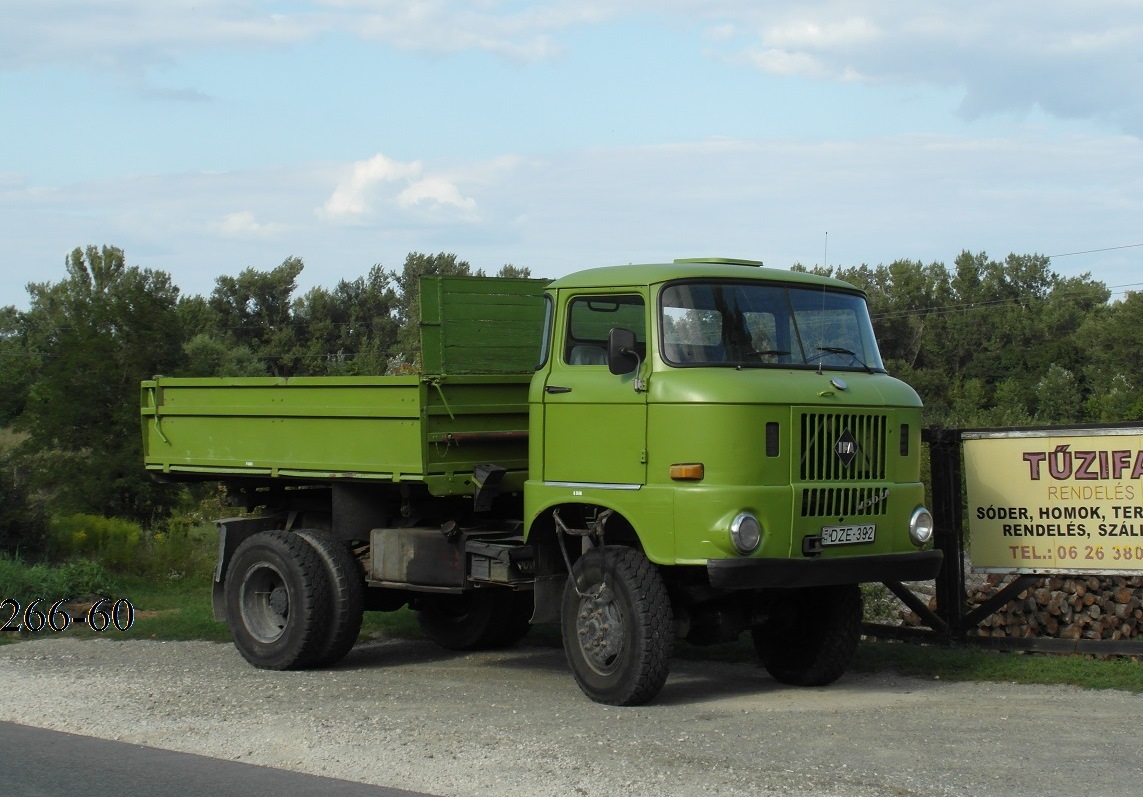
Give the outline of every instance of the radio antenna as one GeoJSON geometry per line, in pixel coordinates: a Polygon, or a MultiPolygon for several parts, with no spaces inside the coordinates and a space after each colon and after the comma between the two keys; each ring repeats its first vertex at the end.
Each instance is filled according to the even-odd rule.
{"type": "MultiPolygon", "coordinates": [[[[821,375],[823,366],[823,353],[821,349],[825,342],[824,337],[824,324],[826,299],[824,286],[822,286],[821,294],[822,300],[822,319],[819,326],[819,352],[817,373],[821,375]]],[[[828,231],[824,233],[823,256],[823,270],[824,274],[828,274],[828,231]]]]}

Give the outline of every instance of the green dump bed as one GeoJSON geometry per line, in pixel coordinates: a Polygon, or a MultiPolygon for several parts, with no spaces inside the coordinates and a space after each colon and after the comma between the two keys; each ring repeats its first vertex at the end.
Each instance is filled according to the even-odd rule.
{"type": "Polygon", "coordinates": [[[193,378],[157,377],[141,384],[141,415],[145,468],[173,478],[321,480],[344,479],[425,483],[434,495],[472,493],[471,476],[475,465],[493,463],[510,470],[505,484],[522,483],[527,469],[528,385],[539,352],[543,281],[454,277],[424,279],[421,290],[424,375],[403,376],[258,378],[193,378]]]}

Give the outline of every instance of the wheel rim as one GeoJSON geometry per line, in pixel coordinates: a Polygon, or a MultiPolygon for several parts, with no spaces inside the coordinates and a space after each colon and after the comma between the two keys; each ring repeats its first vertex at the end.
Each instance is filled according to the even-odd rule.
{"type": "Polygon", "coordinates": [[[599,584],[582,596],[576,621],[577,638],[585,661],[592,670],[601,675],[610,675],[618,669],[621,663],[624,641],[622,612],[605,584],[599,584]]]}
{"type": "Polygon", "coordinates": [[[243,582],[239,599],[239,604],[244,626],[254,638],[263,643],[272,643],[283,635],[289,616],[289,593],[282,575],[278,569],[266,563],[261,563],[249,569],[243,582]]]}

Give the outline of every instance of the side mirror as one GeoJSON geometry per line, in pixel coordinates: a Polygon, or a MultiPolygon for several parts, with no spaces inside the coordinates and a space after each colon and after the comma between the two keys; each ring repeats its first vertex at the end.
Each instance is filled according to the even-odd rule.
{"type": "Polygon", "coordinates": [[[637,369],[641,363],[636,348],[636,340],[633,331],[621,328],[612,328],[608,335],[608,365],[610,373],[617,375],[627,374],[637,369]]]}

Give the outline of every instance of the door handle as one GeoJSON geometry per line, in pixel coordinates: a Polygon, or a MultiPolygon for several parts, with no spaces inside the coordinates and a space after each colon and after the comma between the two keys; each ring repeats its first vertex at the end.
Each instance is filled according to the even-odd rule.
{"type": "Polygon", "coordinates": [[[554,394],[569,393],[573,390],[571,387],[550,385],[545,386],[545,393],[554,394]]]}

